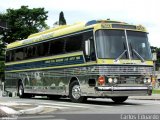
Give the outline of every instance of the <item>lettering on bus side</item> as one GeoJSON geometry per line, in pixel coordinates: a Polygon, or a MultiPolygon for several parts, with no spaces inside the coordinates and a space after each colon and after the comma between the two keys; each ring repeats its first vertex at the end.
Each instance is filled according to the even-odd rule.
{"type": "Polygon", "coordinates": [[[81,57],[79,56],[71,56],[73,57],[69,57],[63,58],[53,59],[45,61],[46,65],[47,63],[51,63],[64,62],[73,61],[77,60],[81,60],[81,57]]]}
{"type": "Polygon", "coordinates": [[[50,33],[50,34],[38,36],[38,37],[31,38],[27,39],[22,42],[22,45],[31,43],[36,42],[43,40],[48,39],[52,37],[53,37],[53,33],[50,33]]]}

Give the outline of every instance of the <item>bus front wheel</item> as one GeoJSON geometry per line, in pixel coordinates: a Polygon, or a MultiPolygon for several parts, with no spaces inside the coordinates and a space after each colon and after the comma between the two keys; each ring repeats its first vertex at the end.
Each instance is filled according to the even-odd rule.
{"type": "Polygon", "coordinates": [[[112,97],[111,99],[116,103],[122,103],[128,99],[128,96],[124,96],[126,97],[112,97]]]}
{"type": "Polygon", "coordinates": [[[70,84],[69,91],[69,96],[72,102],[81,103],[81,102],[85,102],[87,99],[87,97],[83,96],[81,96],[81,89],[79,84],[78,81],[74,81],[70,84]]]}

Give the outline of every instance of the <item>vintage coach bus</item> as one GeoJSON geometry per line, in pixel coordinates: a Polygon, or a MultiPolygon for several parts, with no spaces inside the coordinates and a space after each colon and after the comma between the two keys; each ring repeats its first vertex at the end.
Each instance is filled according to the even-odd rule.
{"type": "Polygon", "coordinates": [[[153,65],[151,52],[147,36],[148,33],[144,27],[140,25],[131,25],[124,22],[105,20],[91,20],[93,21],[79,23],[71,25],[66,25],[60,26],[38,33],[29,36],[27,39],[9,44],[6,51],[6,58],[5,85],[6,91],[10,92],[17,91],[19,97],[32,97],[36,95],[44,95],[56,100],[61,97],[69,97],[74,102],[82,102],[92,97],[97,98],[99,97],[110,98],[115,102],[124,102],[129,96],[140,95],[151,95],[152,91],[151,80],[153,65]]]}

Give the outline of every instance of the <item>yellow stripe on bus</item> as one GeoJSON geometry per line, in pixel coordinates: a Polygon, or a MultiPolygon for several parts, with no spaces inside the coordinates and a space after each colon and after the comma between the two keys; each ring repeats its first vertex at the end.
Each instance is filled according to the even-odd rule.
{"type": "Polygon", "coordinates": [[[143,62],[140,61],[142,60],[131,60],[121,59],[117,61],[116,61],[113,59],[98,59],[97,62],[99,64],[115,64],[113,65],[118,64],[122,64],[120,65],[129,64],[127,65],[131,64],[130,65],[132,64],[137,65],[135,64],[140,65],[153,65],[153,61],[148,61],[150,60],[143,62]]]}

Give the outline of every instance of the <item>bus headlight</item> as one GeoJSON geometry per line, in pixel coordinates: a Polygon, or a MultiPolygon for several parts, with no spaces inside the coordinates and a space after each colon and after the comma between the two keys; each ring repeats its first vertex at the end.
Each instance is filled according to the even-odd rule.
{"type": "Polygon", "coordinates": [[[110,77],[108,80],[109,83],[112,83],[113,81],[112,77],[111,79],[110,77]]]}
{"type": "Polygon", "coordinates": [[[149,77],[148,79],[148,83],[151,83],[151,79],[149,77]]]}
{"type": "Polygon", "coordinates": [[[114,83],[117,83],[118,81],[117,77],[116,79],[115,77],[113,80],[114,83]]]}
{"type": "Polygon", "coordinates": [[[145,77],[143,81],[146,85],[147,82],[147,79],[145,77]]]}
{"type": "Polygon", "coordinates": [[[143,79],[144,84],[150,84],[151,82],[151,78],[144,78],[144,81],[143,79]]]}

